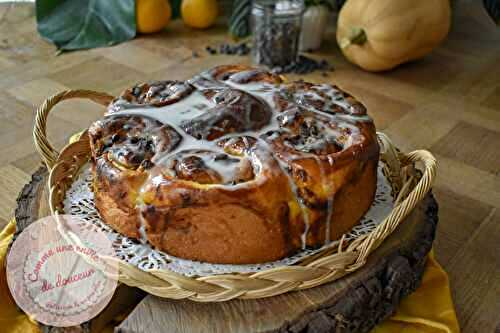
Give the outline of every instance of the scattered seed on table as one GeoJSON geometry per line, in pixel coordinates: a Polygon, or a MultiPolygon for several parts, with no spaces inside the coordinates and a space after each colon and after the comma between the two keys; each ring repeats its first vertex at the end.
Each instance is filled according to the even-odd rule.
{"type": "Polygon", "coordinates": [[[210,46],[207,46],[206,49],[206,51],[212,55],[215,55],[217,52],[215,49],[210,46]]]}
{"type": "MultiPolygon", "coordinates": [[[[333,71],[334,69],[326,59],[316,60],[303,55],[299,55],[296,61],[272,67],[270,69],[273,73],[278,74],[290,73],[301,74],[305,74],[317,71],[322,71],[321,75],[327,78],[329,71],[333,71]]],[[[211,55],[221,54],[242,56],[247,55],[251,52],[251,47],[245,42],[237,44],[221,43],[216,47],[206,46],[205,50],[211,55]]]]}
{"type": "Polygon", "coordinates": [[[218,53],[220,54],[231,55],[235,55],[243,56],[249,54],[251,50],[246,43],[247,42],[243,42],[238,44],[233,44],[233,45],[225,43],[221,44],[217,47],[206,46],[206,50],[207,52],[213,55],[218,53]]]}

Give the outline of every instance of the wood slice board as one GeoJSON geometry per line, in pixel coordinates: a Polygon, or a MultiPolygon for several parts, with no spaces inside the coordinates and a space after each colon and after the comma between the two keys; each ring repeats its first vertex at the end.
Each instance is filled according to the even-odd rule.
{"type": "MultiPolygon", "coordinates": [[[[257,300],[235,300],[218,303],[198,303],[187,300],[168,300],[149,295],[142,299],[143,295],[134,288],[125,287],[119,288],[116,299],[95,319],[78,327],[76,331],[84,332],[97,331],[105,321],[115,315],[124,307],[139,303],[132,312],[115,330],[122,333],[157,332],[357,332],[366,332],[394,312],[401,299],[416,289],[420,283],[423,273],[427,255],[432,246],[438,221],[437,212],[438,207],[433,195],[429,194],[402,223],[398,228],[369,258],[367,264],[357,271],[337,281],[315,288],[257,300]]],[[[15,215],[17,222],[17,233],[39,218],[49,215],[47,182],[48,174],[46,169],[42,167],[33,174],[31,182],[25,186],[19,196],[15,215]]],[[[68,332],[76,328],[58,329],[43,326],[45,332],[68,332]]]]}

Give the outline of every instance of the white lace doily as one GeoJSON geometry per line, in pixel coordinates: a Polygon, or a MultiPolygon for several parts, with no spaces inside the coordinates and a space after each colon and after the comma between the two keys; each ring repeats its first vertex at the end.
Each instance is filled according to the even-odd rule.
{"type": "MultiPolygon", "coordinates": [[[[205,263],[178,258],[155,249],[149,244],[144,244],[121,235],[113,230],[103,222],[94,204],[94,195],[91,188],[92,176],[89,165],[84,165],[83,170],[67,192],[64,202],[64,210],[66,214],[77,215],[86,222],[94,224],[108,235],[113,244],[116,254],[120,259],[145,271],[152,270],[170,270],[188,276],[205,276],[218,274],[255,272],[282,266],[291,265],[307,257],[320,251],[325,247],[314,250],[304,250],[294,255],[281,260],[262,264],[240,265],[216,264],[205,263]]],[[[391,186],[382,171],[381,161],[377,173],[377,188],[374,202],[361,221],[346,234],[345,241],[355,239],[372,231],[393,209],[393,198],[391,194],[391,186]]],[[[324,247],[338,246],[339,241],[333,241],[324,247]]]]}

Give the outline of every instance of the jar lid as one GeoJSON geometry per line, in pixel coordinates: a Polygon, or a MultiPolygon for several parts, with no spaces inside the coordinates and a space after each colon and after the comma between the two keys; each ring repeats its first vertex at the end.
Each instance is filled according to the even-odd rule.
{"type": "Polygon", "coordinates": [[[291,15],[300,14],[304,11],[305,7],[304,1],[302,0],[253,0],[253,8],[264,11],[271,11],[275,15],[291,15]]]}

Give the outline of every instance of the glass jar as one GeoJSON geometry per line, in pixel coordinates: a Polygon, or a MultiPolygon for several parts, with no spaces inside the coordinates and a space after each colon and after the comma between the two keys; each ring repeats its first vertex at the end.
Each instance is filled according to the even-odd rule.
{"type": "Polygon", "coordinates": [[[293,63],[297,60],[300,34],[304,9],[304,0],[254,0],[252,4],[252,26],[253,40],[252,55],[254,63],[267,66],[271,68],[278,67],[284,67],[293,63]]]}

